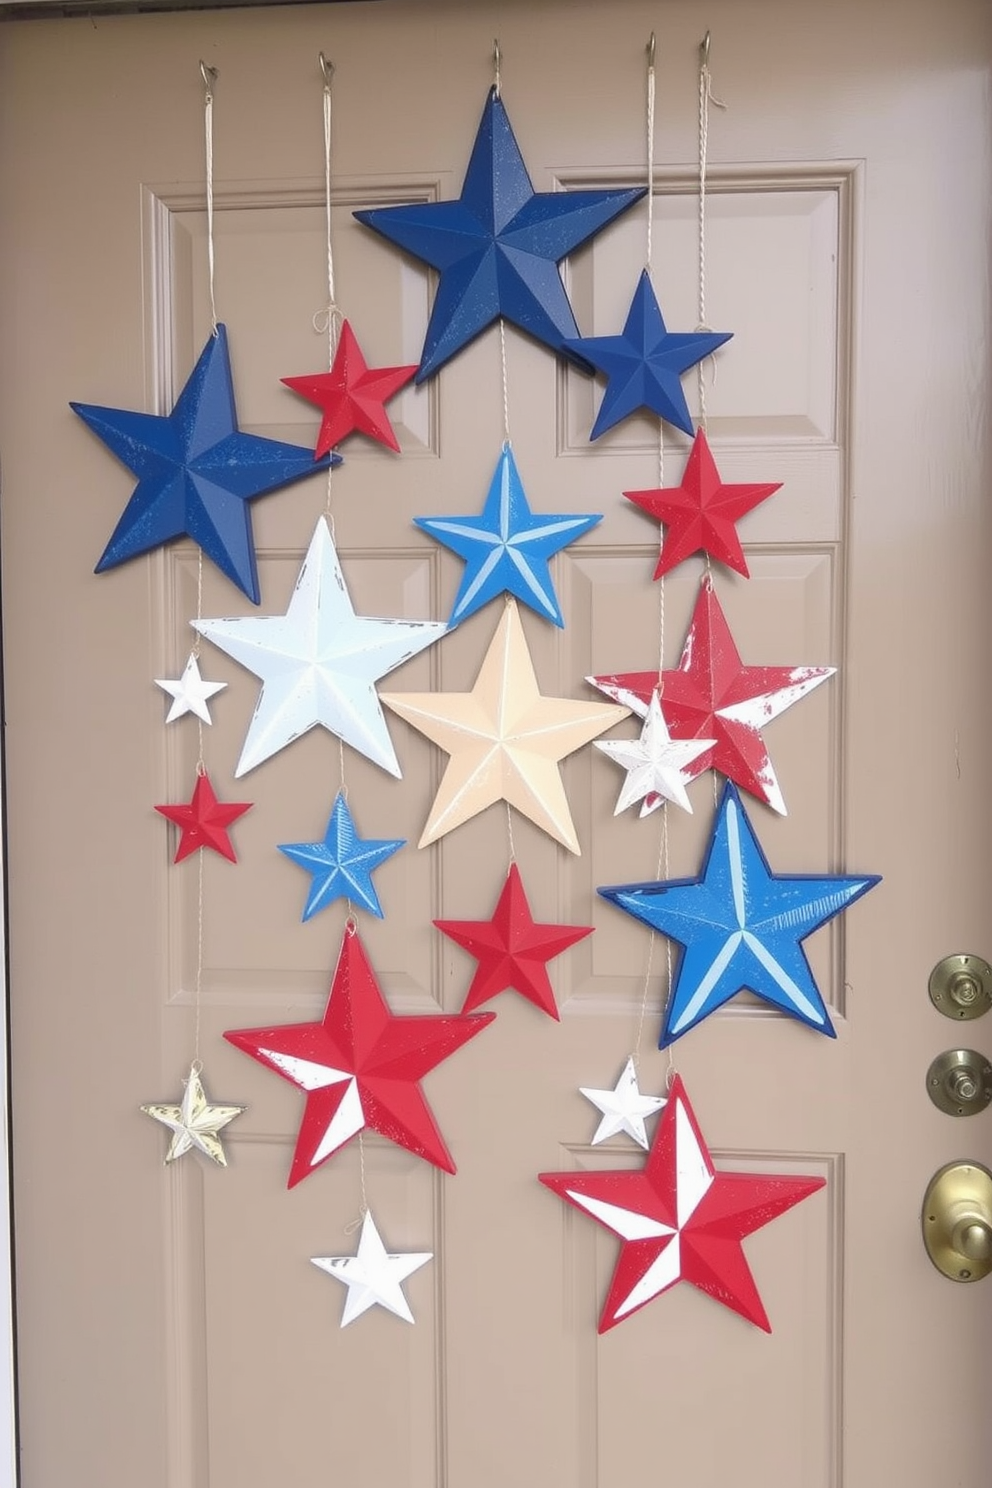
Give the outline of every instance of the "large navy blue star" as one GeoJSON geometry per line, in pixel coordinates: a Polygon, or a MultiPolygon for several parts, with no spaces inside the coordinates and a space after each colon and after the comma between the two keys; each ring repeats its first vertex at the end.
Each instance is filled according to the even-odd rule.
{"type": "Polygon", "coordinates": [[[322,842],[279,845],[279,850],[312,875],[311,889],[302,915],[304,922],[337,899],[346,897],[382,919],[383,911],[371,877],[373,871],[405,844],[405,840],[376,840],[360,838],[344,796],[339,792],[322,842]]]}
{"type": "Polygon", "coordinates": [[[207,344],[169,416],[161,416],[72,402],[71,407],[139,480],[95,570],[99,573],[181,536],[188,536],[256,604],[260,599],[249,500],[340,461],[338,454],[316,460],[309,449],[243,433],[238,428],[225,326],[219,325],[207,344]]]}
{"type": "Polygon", "coordinates": [[[509,444],[501,453],[481,516],[414,518],[415,524],[463,558],[467,564],[448,624],[453,627],[500,593],[509,592],[560,627],[565,625],[548,568],[549,558],[601,521],[601,515],[536,515],[531,511],[509,444]]]}
{"type": "Polygon", "coordinates": [[[772,875],[734,784],[726,782],[700,878],[601,888],[597,892],[684,947],[668,1001],[659,1047],[667,1046],[740,991],[749,990],[830,1037],[835,1034],[800,941],[878,883],[878,876],[846,877],[772,875]]]}
{"type": "Polygon", "coordinates": [[[567,341],[562,349],[592,364],[608,378],[606,389],[590,438],[594,439],[639,409],[646,408],[692,436],[693,426],[681,383],[682,374],[731,338],[732,333],[697,332],[673,334],[667,330],[647,271],[642,271],[621,335],[579,338],[567,341]]]}
{"type": "Polygon", "coordinates": [[[459,199],[358,211],[355,218],[439,271],[440,277],[416,382],[423,381],[500,316],[557,350],[578,331],[557,264],[646,193],[643,188],[535,193],[503,104],[493,88],[488,97],[459,199]]]}

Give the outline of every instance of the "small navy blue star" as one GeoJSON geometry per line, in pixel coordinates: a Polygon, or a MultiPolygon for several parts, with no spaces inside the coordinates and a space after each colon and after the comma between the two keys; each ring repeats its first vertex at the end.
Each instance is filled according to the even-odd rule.
{"type": "Polygon", "coordinates": [[[405,844],[405,840],[373,840],[360,838],[344,796],[339,792],[322,842],[279,845],[279,850],[312,874],[311,888],[302,916],[303,922],[339,898],[347,898],[382,919],[383,911],[371,878],[372,872],[405,844]]]}
{"type": "Polygon", "coordinates": [[[502,102],[492,88],[486,104],[459,199],[357,211],[354,217],[438,271],[440,277],[416,382],[426,379],[500,316],[557,350],[578,331],[557,264],[645,194],[644,188],[535,193],[502,102]]]}
{"type": "Polygon", "coordinates": [[[451,628],[501,593],[510,593],[561,628],[564,622],[548,567],[549,559],[599,522],[602,515],[534,515],[529,505],[509,444],[504,445],[481,516],[414,518],[415,524],[465,560],[466,567],[449,621],[451,628]]]}
{"type": "Polygon", "coordinates": [[[700,878],[600,888],[598,893],[684,947],[667,1005],[660,1047],[667,1046],[742,990],[749,990],[824,1034],[836,1036],[800,942],[879,882],[878,877],[772,875],[734,784],[726,782],[700,878]]]}
{"type": "Polygon", "coordinates": [[[254,604],[260,600],[249,500],[341,461],[339,454],[316,460],[310,449],[243,433],[238,428],[225,326],[219,325],[206,345],[171,414],[160,416],[72,402],[70,406],[139,480],[95,570],[99,573],[181,536],[188,536],[254,604]]]}
{"type": "Polygon", "coordinates": [[[621,335],[580,338],[564,342],[563,350],[594,365],[609,380],[590,438],[594,439],[642,407],[652,412],[692,436],[693,426],[681,383],[682,374],[731,338],[732,333],[697,332],[672,334],[666,327],[647,271],[642,271],[621,335]]]}

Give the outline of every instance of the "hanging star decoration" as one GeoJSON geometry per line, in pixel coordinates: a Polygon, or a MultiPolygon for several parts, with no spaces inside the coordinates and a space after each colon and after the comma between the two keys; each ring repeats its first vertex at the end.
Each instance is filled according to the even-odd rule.
{"type": "Polygon", "coordinates": [[[734,785],[726,782],[699,878],[599,888],[598,893],[683,947],[666,1009],[660,1046],[665,1048],[742,990],[748,990],[826,1035],[836,1036],[800,942],[880,882],[874,875],[852,877],[772,874],[734,785]]]}
{"type": "Polygon", "coordinates": [[[446,631],[445,623],[356,616],[326,520],[318,521],[286,615],[191,621],[196,630],[262,680],[262,687],[235,773],[240,777],[319,724],[395,777],[401,773],[373,683],[439,639],[446,631]]]}
{"type": "Polygon", "coordinates": [[[682,1280],[688,1282],[768,1333],[772,1329],[742,1248],[742,1240],[826,1185],[819,1177],[716,1172],[680,1076],[676,1076],[643,1169],[541,1173],[538,1181],[618,1236],[622,1244],[597,1331],[603,1334],[682,1280]]]}
{"type": "Polygon", "coordinates": [[[624,492],[625,497],[665,526],[666,530],[654,575],[657,580],[695,553],[701,551],[748,578],[749,572],[735,524],[742,517],[781,488],[781,483],[723,483],[704,432],[701,428],[696,433],[680,485],[676,487],[624,492]]]}
{"type": "Polygon", "coordinates": [[[402,1288],[402,1282],[433,1258],[433,1253],[387,1253],[370,1210],[365,1210],[357,1254],[353,1256],[311,1257],[312,1263],[345,1285],[348,1289],[341,1320],[342,1329],[373,1306],[383,1307],[411,1324],[415,1321],[402,1288]]]}
{"type": "Polygon", "coordinates": [[[168,724],[189,713],[193,713],[203,722],[210,725],[212,721],[207,704],[209,699],[225,688],[228,684],[208,682],[202,678],[196,653],[191,651],[180,679],[156,679],[156,685],[164,690],[173,700],[166,718],[168,724]]]}
{"type": "Polygon", "coordinates": [[[309,449],[243,433],[238,429],[226,329],[222,323],[209,339],[171,414],[161,416],[72,402],[71,408],[139,480],[96,568],[97,574],[186,535],[256,605],[260,598],[249,501],[341,460],[336,454],[316,463],[309,449]]]}
{"type": "Polygon", "coordinates": [[[622,1133],[630,1137],[647,1151],[649,1145],[645,1124],[646,1120],[665,1107],[666,1097],[643,1095],[640,1091],[633,1058],[629,1057],[614,1088],[608,1089],[580,1087],[580,1092],[601,1112],[601,1119],[592,1139],[592,1145],[597,1145],[622,1133]]]}
{"type": "Polygon", "coordinates": [[[673,740],[670,735],[656,690],[649,702],[639,738],[595,742],[594,746],[628,771],[613,815],[618,815],[633,803],[641,802],[640,818],[644,817],[670,800],[691,814],[692,808],[686,788],[688,767],[716,742],[712,739],[673,740]]]}
{"type": "Polygon", "coordinates": [[[465,569],[448,624],[453,627],[501,593],[509,593],[561,628],[564,622],[549,570],[549,559],[601,521],[601,515],[534,514],[529,505],[509,443],[505,443],[501,453],[481,516],[415,518],[415,524],[465,560],[465,569]]]}
{"type": "Polygon", "coordinates": [[[535,193],[501,99],[494,88],[489,93],[459,200],[418,203],[355,212],[356,219],[439,272],[439,281],[416,380],[421,383],[500,316],[556,350],[579,331],[557,265],[644,195],[644,188],[535,193]]]}
{"type": "Polygon", "coordinates": [[[580,850],[557,763],[625,716],[630,710],[541,695],[516,604],[509,600],[470,693],[382,694],[382,702],[451,755],[418,846],[425,847],[499,800],[508,802],[575,854],[580,850]]]}
{"type": "Polygon", "coordinates": [[[406,840],[376,840],[360,838],[344,794],[339,792],[335,800],[324,838],[321,842],[281,844],[278,850],[311,874],[311,886],[301,919],[307,920],[339,898],[344,898],[383,919],[383,910],[372,880],[372,872],[403,846],[406,840]]]}
{"type": "Polygon", "coordinates": [[[232,823],[250,809],[252,803],[223,803],[218,801],[207,773],[198,771],[192,797],[189,803],[155,805],[155,810],[180,828],[180,837],[174,860],[176,864],[198,850],[208,847],[233,863],[238,861],[227,830],[232,823]]]}
{"type": "Polygon", "coordinates": [[[303,1180],[356,1134],[367,1127],[448,1172],[456,1167],[419,1085],[419,1080],[489,1024],[495,1014],[394,1016],[385,1001],[356,930],[351,925],[345,930],[325,1012],[320,1022],[224,1032],[225,1039],[305,1092],[306,1102],[288,1180],[289,1188],[303,1180]]]}
{"type": "Polygon", "coordinates": [[[471,954],[478,964],[461,1012],[469,1012],[504,990],[513,989],[557,1021],[559,1014],[546,963],[592,932],[593,927],[534,923],[517,864],[512,862],[490,921],[434,920],[434,925],[446,936],[471,954]]]}
{"type": "Polygon", "coordinates": [[[592,441],[635,412],[643,408],[692,436],[693,426],[681,382],[681,375],[730,339],[733,333],[715,333],[702,330],[689,333],[672,333],[667,330],[647,271],[642,271],[621,335],[575,338],[564,342],[565,351],[589,363],[607,376],[607,385],[590,437],[592,441]]]}
{"type": "MultiPolygon", "coordinates": [[[[786,814],[785,802],[760,730],[834,673],[835,667],[744,666],[709,576],[704,575],[678,668],[662,672],[663,713],[673,739],[712,738],[717,742],[688,766],[686,772],[692,779],[712,766],[780,814],[786,814]]],[[[594,676],[586,679],[604,693],[645,718],[659,680],[656,671],[594,676]]]]}
{"type": "Polygon", "coordinates": [[[344,319],[330,372],[283,378],[282,382],[322,410],[323,417],[314,453],[318,460],[353,432],[359,432],[398,452],[400,447],[384,406],[416,373],[417,365],[382,368],[369,368],[350,323],[344,319]]]}
{"type": "Polygon", "coordinates": [[[227,1166],[227,1159],[218,1133],[247,1108],[240,1105],[218,1105],[209,1102],[203,1088],[198,1064],[194,1062],[184,1083],[184,1091],[180,1105],[146,1104],[141,1106],[142,1111],[169,1129],[173,1135],[164,1161],[169,1164],[194,1149],[221,1166],[227,1166]]]}

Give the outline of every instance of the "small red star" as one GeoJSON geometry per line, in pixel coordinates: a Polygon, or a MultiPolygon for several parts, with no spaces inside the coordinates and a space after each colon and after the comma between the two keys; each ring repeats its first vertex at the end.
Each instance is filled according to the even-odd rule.
{"type": "Polygon", "coordinates": [[[235,863],[237,859],[227,829],[236,819],[250,809],[252,803],[218,803],[207,773],[198,774],[191,801],[187,804],[167,805],[156,805],[154,809],[181,828],[181,834],[174,861],[177,863],[199,849],[208,847],[235,863]]]}
{"type": "Polygon", "coordinates": [[[546,967],[548,961],[592,932],[592,927],[534,923],[516,863],[512,863],[491,920],[478,922],[446,920],[433,921],[436,927],[475,957],[479,964],[462,1009],[464,1014],[502,991],[513,988],[557,1021],[559,1014],[546,967]]]}
{"type": "Polygon", "coordinates": [[[696,434],[680,487],[624,492],[624,496],[667,527],[654,578],[659,578],[697,551],[703,551],[747,578],[749,573],[735,525],[736,521],[779,489],[782,483],[750,484],[725,484],[721,480],[704,432],[700,429],[696,434]]]}
{"type": "Polygon", "coordinates": [[[383,405],[414,376],[417,365],[388,368],[369,368],[349,323],[346,319],[343,323],[331,372],[280,379],[285,384],[322,409],[324,415],[315,450],[315,458],[321,458],[353,431],[365,434],[398,452],[399,445],[383,405]]]}

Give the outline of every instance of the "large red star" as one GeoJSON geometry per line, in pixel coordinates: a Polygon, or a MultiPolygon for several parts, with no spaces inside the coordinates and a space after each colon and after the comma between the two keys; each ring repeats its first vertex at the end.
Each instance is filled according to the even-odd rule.
{"type": "MultiPolygon", "coordinates": [[[[662,672],[661,705],[672,739],[713,738],[717,743],[686,766],[685,775],[692,780],[711,766],[783,815],[786,807],[761,732],[764,726],[834,673],[833,667],[744,666],[708,575],[704,576],[678,668],[662,672]]],[[[650,671],[595,676],[587,679],[612,699],[631,708],[644,718],[659,681],[657,669],[650,671]]]]}
{"type": "Polygon", "coordinates": [[[176,864],[200,848],[210,848],[235,863],[237,859],[227,829],[236,819],[249,810],[252,803],[218,803],[207,773],[198,774],[191,801],[187,804],[156,805],[154,809],[181,828],[181,834],[174,860],[176,864]]]}
{"type": "Polygon", "coordinates": [[[350,927],[345,932],[323,1019],[319,1022],[225,1032],[227,1040],[304,1091],[307,1098],[288,1181],[292,1188],[366,1126],[452,1174],[456,1167],[417,1081],[490,1023],[495,1014],[395,1016],[387,1006],[356,930],[350,927]]]}
{"type": "Polygon", "coordinates": [[[747,578],[749,572],[735,525],[736,521],[780,488],[782,483],[748,484],[726,484],[722,482],[704,432],[701,428],[696,434],[684,471],[681,485],[677,487],[623,492],[626,498],[665,525],[666,531],[653,578],[659,578],[697,551],[703,551],[747,578]]]}
{"type": "Polygon", "coordinates": [[[680,1077],[676,1076],[644,1167],[638,1170],[580,1171],[539,1174],[539,1181],[619,1236],[622,1244],[598,1330],[604,1333],[680,1281],[686,1280],[769,1333],[770,1324],[740,1241],[824,1186],[823,1178],[722,1172],[715,1170],[680,1077]]]}
{"type": "Polygon", "coordinates": [[[409,381],[417,370],[417,365],[386,368],[369,368],[349,323],[346,319],[342,324],[339,341],[330,372],[285,378],[280,380],[323,410],[323,418],[315,450],[315,459],[325,455],[354,430],[365,434],[398,452],[399,445],[383,404],[409,381]]]}
{"type": "Polygon", "coordinates": [[[462,1009],[463,1013],[479,1006],[501,991],[513,988],[557,1021],[559,1014],[546,967],[548,961],[592,932],[593,927],[534,923],[517,866],[511,863],[506,881],[490,921],[435,920],[434,925],[478,960],[478,966],[462,1009]]]}

